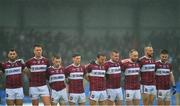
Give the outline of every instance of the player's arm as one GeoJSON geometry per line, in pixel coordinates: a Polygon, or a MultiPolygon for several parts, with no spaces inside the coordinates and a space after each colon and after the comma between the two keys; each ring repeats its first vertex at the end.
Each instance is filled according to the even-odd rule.
{"type": "Polygon", "coordinates": [[[2,63],[0,63],[0,77],[2,77],[4,73],[4,71],[2,63]]]}
{"type": "Polygon", "coordinates": [[[171,70],[170,75],[170,79],[172,86],[175,86],[175,81],[174,76],[171,70]]]}
{"type": "Polygon", "coordinates": [[[86,73],[85,73],[84,77],[88,82],[89,80],[89,74],[90,70],[89,67],[90,69],[90,64],[86,64],[88,65],[85,65],[85,69],[86,73]]]}

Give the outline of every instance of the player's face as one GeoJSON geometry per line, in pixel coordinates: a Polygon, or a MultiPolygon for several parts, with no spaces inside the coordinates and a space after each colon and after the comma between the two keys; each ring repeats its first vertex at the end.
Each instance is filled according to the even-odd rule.
{"type": "Polygon", "coordinates": [[[147,56],[151,58],[152,56],[153,58],[153,48],[151,47],[147,47],[145,51],[146,55],[147,56]]]}
{"type": "Polygon", "coordinates": [[[34,53],[35,57],[41,57],[42,55],[42,48],[40,47],[35,47],[34,49],[34,53]]]}
{"type": "Polygon", "coordinates": [[[119,61],[119,53],[112,52],[111,57],[112,61],[117,62],[119,61]]]}
{"type": "Polygon", "coordinates": [[[61,59],[59,58],[53,58],[52,62],[53,64],[53,66],[58,67],[61,65],[61,59]]]}
{"type": "Polygon", "coordinates": [[[97,58],[97,62],[101,65],[105,63],[106,59],[106,56],[99,56],[101,57],[97,58]]]}
{"type": "Polygon", "coordinates": [[[76,65],[80,65],[81,61],[81,56],[76,56],[74,57],[73,58],[73,63],[76,65]]]}
{"type": "Polygon", "coordinates": [[[10,51],[8,54],[8,58],[12,61],[13,61],[17,58],[17,54],[16,51],[10,51]]]}
{"type": "Polygon", "coordinates": [[[130,56],[130,57],[133,62],[137,61],[139,56],[138,57],[138,53],[139,52],[135,51],[131,53],[130,56]]]}
{"type": "Polygon", "coordinates": [[[160,54],[160,58],[162,62],[167,62],[168,60],[168,54],[160,54]]]}

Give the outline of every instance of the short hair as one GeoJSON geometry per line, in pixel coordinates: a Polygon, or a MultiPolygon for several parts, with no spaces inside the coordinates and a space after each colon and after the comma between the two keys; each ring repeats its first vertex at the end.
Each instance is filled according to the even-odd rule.
{"type": "Polygon", "coordinates": [[[33,48],[38,47],[42,48],[44,47],[40,44],[35,44],[33,47],[33,48]]]}
{"type": "Polygon", "coordinates": [[[78,53],[74,53],[72,56],[73,58],[78,56],[82,56],[78,53]]]}
{"type": "Polygon", "coordinates": [[[131,53],[136,52],[138,51],[135,49],[131,49],[129,52],[129,54],[133,54],[131,53]]]}
{"type": "Polygon", "coordinates": [[[160,51],[160,54],[168,54],[168,50],[164,49],[160,51]]]}
{"type": "Polygon", "coordinates": [[[8,52],[13,52],[13,51],[17,52],[15,48],[11,48],[8,52]]]}
{"type": "Polygon", "coordinates": [[[62,58],[58,55],[53,55],[52,59],[53,58],[60,59],[62,58]]]}
{"type": "Polygon", "coordinates": [[[144,47],[144,51],[146,51],[147,48],[153,48],[151,43],[149,44],[148,45],[144,47]]]}
{"type": "Polygon", "coordinates": [[[103,53],[98,53],[96,57],[99,58],[101,57],[99,56],[104,56],[102,57],[107,56],[103,53]]]}
{"type": "Polygon", "coordinates": [[[111,53],[115,52],[113,53],[119,53],[119,51],[117,50],[112,50],[111,53]]]}

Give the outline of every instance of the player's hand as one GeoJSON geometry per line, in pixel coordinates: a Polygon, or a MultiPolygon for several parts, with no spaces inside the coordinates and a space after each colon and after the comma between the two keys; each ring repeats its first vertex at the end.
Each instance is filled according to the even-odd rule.
{"type": "Polygon", "coordinates": [[[172,95],[175,95],[176,93],[176,86],[172,86],[171,93],[172,91],[172,95]]]}

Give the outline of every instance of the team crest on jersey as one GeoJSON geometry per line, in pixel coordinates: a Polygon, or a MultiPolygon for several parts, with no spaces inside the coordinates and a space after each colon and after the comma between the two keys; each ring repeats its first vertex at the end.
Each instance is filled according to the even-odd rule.
{"type": "Polygon", "coordinates": [[[94,98],[94,95],[91,95],[92,98],[94,98]]]}
{"type": "Polygon", "coordinates": [[[126,97],[129,97],[129,93],[128,94],[127,92],[126,97]]]}
{"type": "Polygon", "coordinates": [[[110,97],[112,96],[108,95],[108,99],[110,99],[110,97]]]}
{"type": "Polygon", "coordinates": [[[159,96],[162,96],[162,92],[159,92],[159,96]]]}
{"type": "Polygon", "coordinates": [[[148,90],[149,89],[145,88],[145,92],[148,92],[148,90]]]}
{"type": "Polygon", "coordinates": [[[70,100],[73,100],[73,98],[74,97],[70,96],[70,100]]]}

